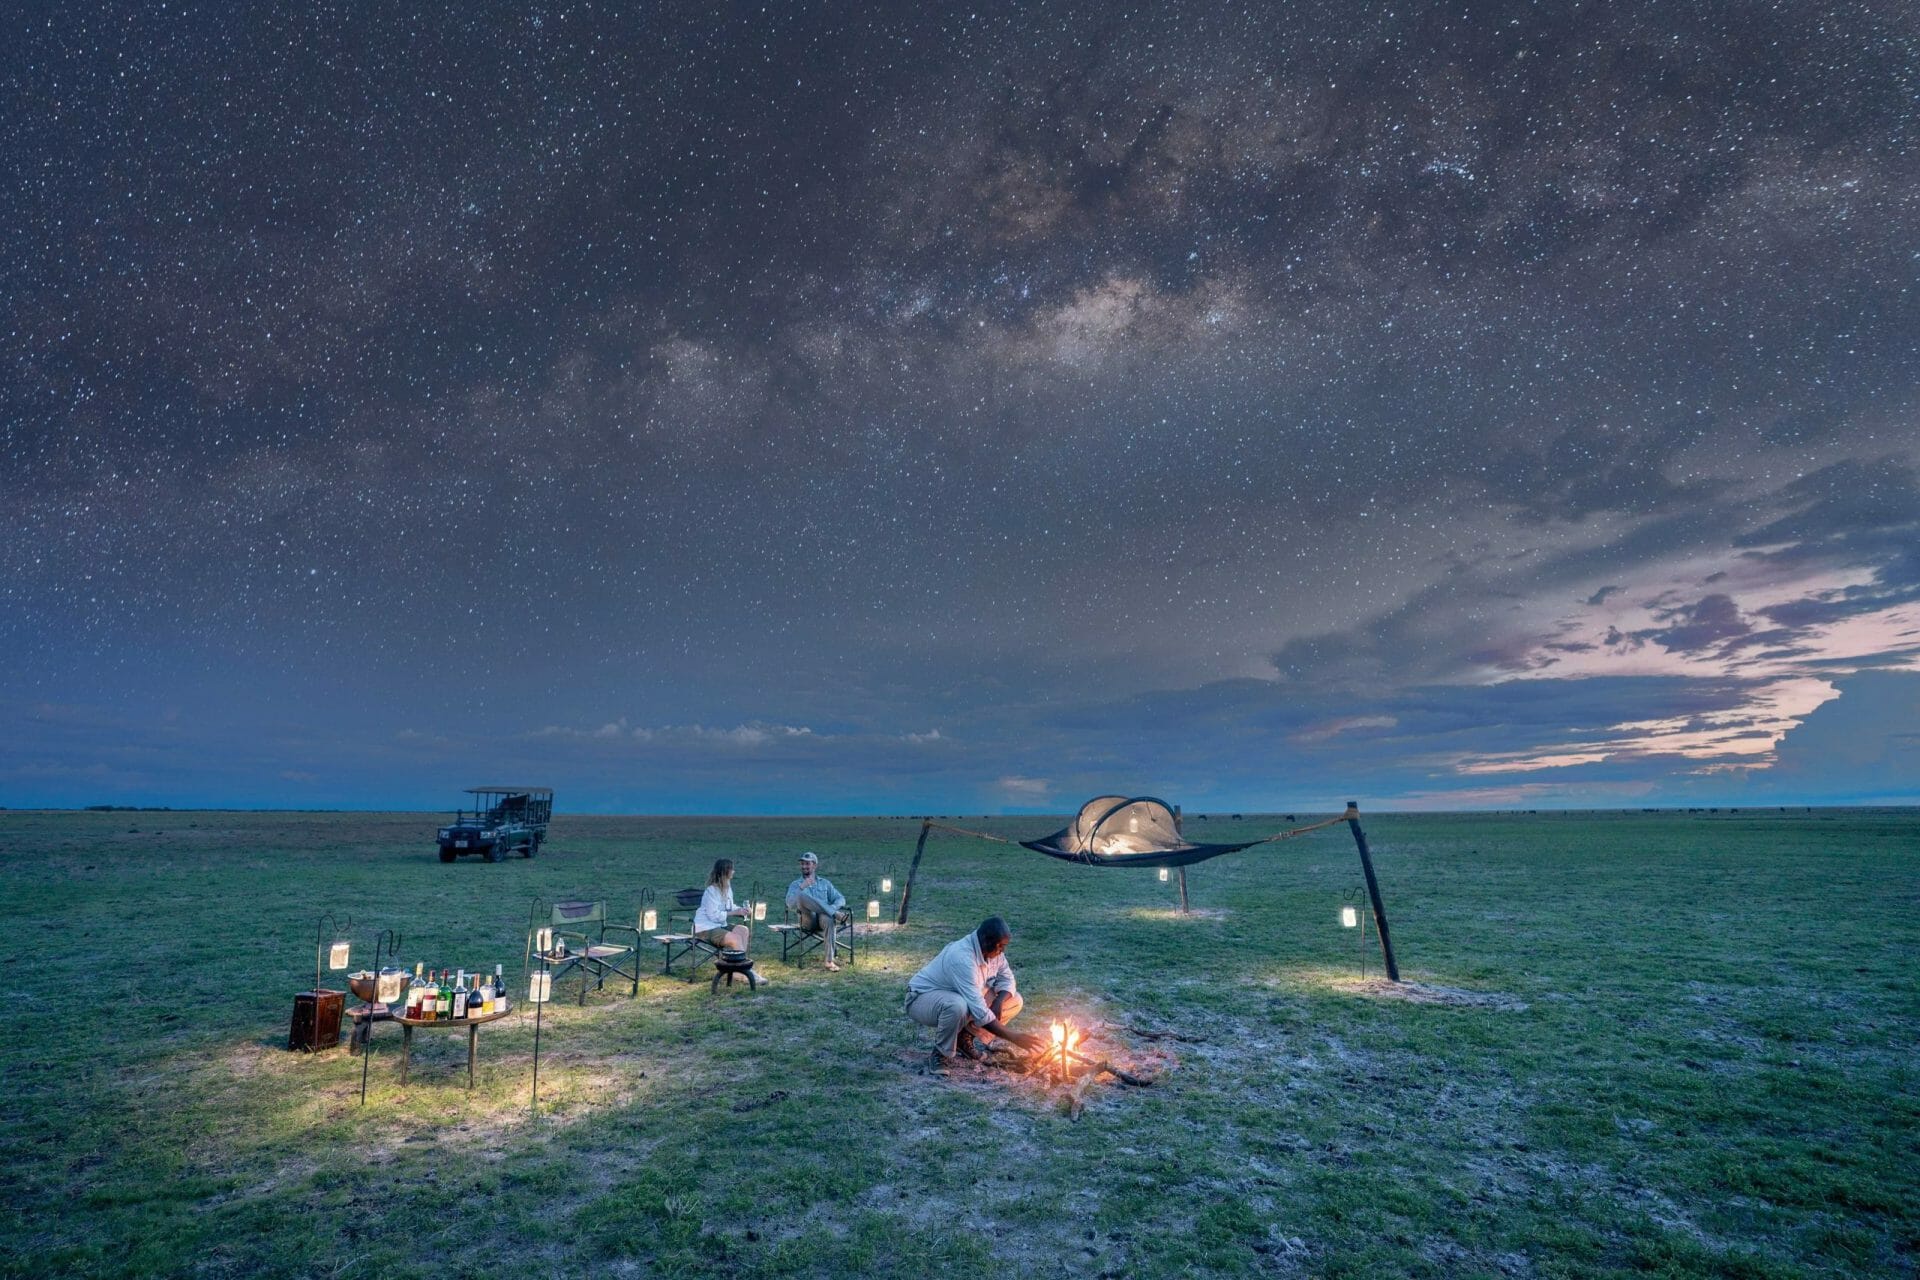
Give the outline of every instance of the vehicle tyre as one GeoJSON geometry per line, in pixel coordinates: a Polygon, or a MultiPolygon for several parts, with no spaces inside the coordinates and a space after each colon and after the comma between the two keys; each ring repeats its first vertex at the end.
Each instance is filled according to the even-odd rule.
{"type": "Polygon", "coordinates": [[[497,863],[500,859],[500,852],[497,845],[493,845],[486,848],[483,854],[485,861],[492,863],[497,863]]]}
{"type": "Polygon", "coordinates": [[[443,863],[451,863],[455,861],[456,856],[455,851],[449,848],[441,848],[439,851],[439,860],[443,863]]]}
{"type": "Polygon", "coordinates": [[[536,841],[530,840],[520,848],[522,856],[529,859],[535,856],[537,845],[536,841]]]}

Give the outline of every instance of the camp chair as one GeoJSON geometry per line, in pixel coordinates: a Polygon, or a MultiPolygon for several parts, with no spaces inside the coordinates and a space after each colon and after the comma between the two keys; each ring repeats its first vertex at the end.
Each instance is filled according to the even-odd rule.
{"type": "MultiPolygon", "coordinates": [[[[584,1005],[590,980],[595,990],[603,989],[607,974],[630,982],[630,995],[638,996],[640,931],[637,927],[608,921],[605,901],[563,901],[550,904],[547,921],[556,942],[564,938],[568,955],[548,966],[555,986],[564,975],[577,969],[581,975],[580,1003],[584,1005]],[[622,934],[632,934],[632,944],[618,940],[622,934]]],[[[536,903],[534,921],[530,921],[526,960],[530,968],[535,957],[535,940],[538,929],[536,903]]]]}
{"type": "Polygon", "coordinates": [[[687,981],[692,982],[699,969],[718,954],[719,948],[693,933],[693,920],[704,891],[698,888],[675,891],[676,906],[668,909],[666,916],[668,927],[666,931],[651,935],[654,941],[662,944],[665,952],[663,974],[673,974],[675,963],[692,956],[691,963],[686,972],[687,981]],[[684,930],[677,926],[680,920],[685,920],[684,930]]]}
{"type": "MultiPolygon", "coordinates": [[[[791,908],[783,908],[783,922],[769,926],[781,938],[782,960],[803,967],[805,957],[825,945],[825,933],[808,930],[801,922],[799,913],[791,908]]],[[[835,916],[832,925],[837,951],[843,953],[848,964],[854,964],[856,957],[855,925],[852,915],[852,903],[848,902],[835,916]]]]}

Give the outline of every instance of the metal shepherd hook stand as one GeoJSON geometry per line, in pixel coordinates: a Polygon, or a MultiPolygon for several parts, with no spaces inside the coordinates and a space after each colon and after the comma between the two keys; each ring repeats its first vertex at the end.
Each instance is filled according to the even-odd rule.
{"type": "Polygon", "coordinates": [[[529,973],[529,1001],[534,1004],[536,1013],[536,1029],[533,1062],[530,1112],[532,1117],[537,1118],[538,1079],[544,1004],[549,1001],[551,993],[550,953],[552,945],[552,928],[544,927],[535,931],[533,949],[537,952],[540,963],[539,973],[529,973]]]}
{"type": "MultiPolygon", "coordinates": [[[[382,967],[380,961],[383,952],[389,960],[396,960],[400,937],[390,927],[376,935],[376,946],[372,967],[377,985],[382,967]]],[[[363,1015],[365,1036],[361,1044],[363,1071],[360,1101],[364,1107],[366,1099],[369,1066],[371,1051],[374,1008],[370,1005],[365,1008],[363,1015]]]]}
{"type": "MultiPolygon", "coordinates": [[[[316,924],[316,969],[313,989],[316,995],[322,990],[322,968],[344,969],[348,962],[349,945],[341,928],[332,912],[321,914],[316,924]]],[[[353,922],[350,916],[344,929],[351,930],[353,922]]]]}

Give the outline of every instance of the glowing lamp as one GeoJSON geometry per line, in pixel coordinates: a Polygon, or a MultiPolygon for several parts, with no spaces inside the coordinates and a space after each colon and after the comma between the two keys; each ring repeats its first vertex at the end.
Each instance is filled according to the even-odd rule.
{"type": "Polygon", "coordinates": [[[880,913],[880,903],[878,899],[870,899],[867,904],[866,915],[869,920],[878,920],[880,913]]]}
{"type": "Polygon", "coordinates": [[[530,974],[529,989],[529,1001],[537,1005],[547,1003],[551,997],[552,981],[552,974],[544,969],[530,974]]]}
{"type": "Polygon", "coordinates": [[[541,954],[546,954],[552,952],[553,942],[553,931],[551,927],[541,927],[536,934],[536,951],[541,954]]]}
{"type": "Polygon", "coordinates": [[[406,970],[390,966],[379,970],[376,981],[376,995],[379,1003],[392,1005],[400,1002],[404,994],[408,974],[406,970]]]}
{"type": "Polygon", "coordinates": [[[1158,872],[1158,878],[1161,883],[1167,883],[1169,880],[1169,868],[1161,867],[1158,872]]]}
{"type": "Polygon", "coordinates": [[[882,877],[881,888],[882,893],[890,894],[893,890],[893,881],[891,877],[882,877]]]}
{"type": "Polygon", "coordinates": [[[344,970],[348,967],[350,952],[350,942],[345,939],[336,939],[330,945],[328,952],[328,968],[335,971],[344,970]]]}
{"type": "Polygon", "coordinates": [[[652,932],[658,928],[658,916],[657,909],[648,906],[642,911],[641,922],[643,931],[652,932]]]}
{"type": "Polygon", "coordinates": [[[757,922],[764,922],[767,917],[767,903],[763,898],[754,902],[753,907],[753,919],[757,922]]]}
{"type": "Polygon", "coordinates": [[[1346,928],[1353,928],[1358,926],[1359,920],[1357,908],[1351,905],[1342,906],[1340,918],[1342,926],[1346,928]]]}

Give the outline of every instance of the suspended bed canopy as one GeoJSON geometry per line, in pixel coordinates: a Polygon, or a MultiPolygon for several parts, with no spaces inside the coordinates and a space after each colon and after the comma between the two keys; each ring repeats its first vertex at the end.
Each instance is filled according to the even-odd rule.
{"type": "Polygon", "coordinates": [[[1020,842],[1023,847],[1060,859],[1092,865],[1146,868],[1186,866],[1225,854],[1240,851],[1265,839],[1223,844],[1200,844],[1185,839],[1178,819],[1168,803],[1153,797],[1100,796],[1086,803],[1066,827],[1041,839],[1020,842]]]}
{"type": "Polygon", "coordinates": [[[1065,827],[1043,838],[1017,842],[999,835],[961,828],[925,817],[898,909],[897,924],[906,925],[912,893],[930,833],[936,828],[1003,844],[1016,844],[1059,860],[1097,867],[1180,868],[1181,911],[1186,912],[1186,867],[1216,857],[1307,834],[1343,822],[1348,825],[1359,852],[1378,935],[1390,980],[1398,981],[1398,970],[1391,950],[1384,908],[1356,804],[1350,801],[1341,815],[1256,839],[1230,843],[1195,843],[1184,836],[1179,810],[1158,798],[1103,795],[1086,802],[1065,827]]]}

